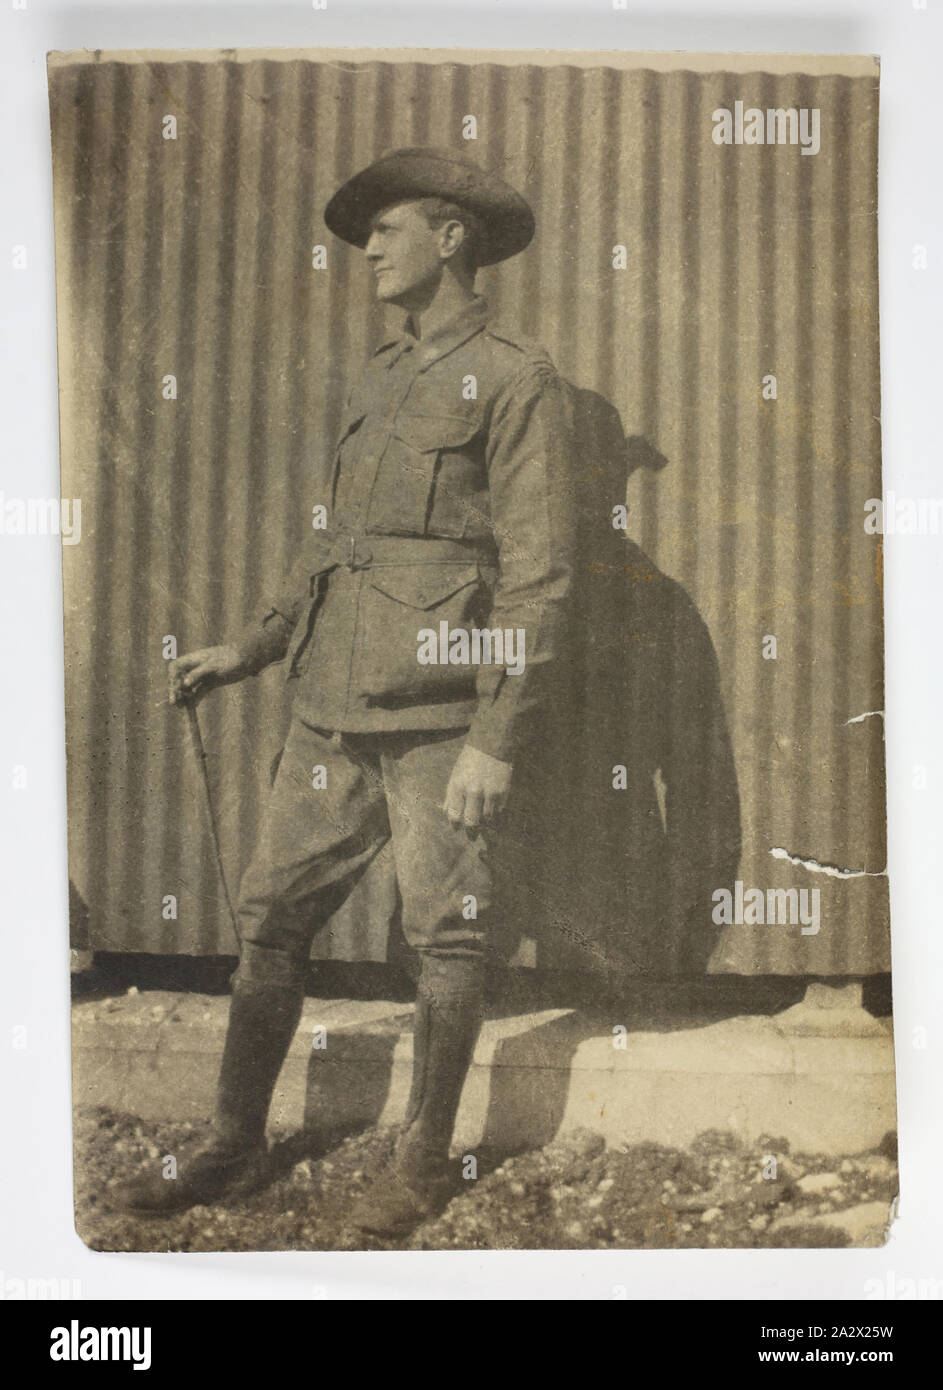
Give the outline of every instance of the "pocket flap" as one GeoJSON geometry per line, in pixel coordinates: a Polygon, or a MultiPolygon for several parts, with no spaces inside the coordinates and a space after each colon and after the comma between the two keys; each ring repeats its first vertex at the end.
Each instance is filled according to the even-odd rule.
{"type": "Polygon", "coordinates": [[[457,448],[469,442],[479,430],[479,422],[475,417],[448,415],[402,415],[394,423],[393,432],[413,448],[420,452],[457,448]]]}
{"type": "Polygon", "coordinates": [[[470,584],[479,582],[478,565],[444,565],[419,565],[414,568],[402,567],[379,568],[372,571],[370,583],[372,587],[397,602],[419,609],[431,609],[470,584]]]}

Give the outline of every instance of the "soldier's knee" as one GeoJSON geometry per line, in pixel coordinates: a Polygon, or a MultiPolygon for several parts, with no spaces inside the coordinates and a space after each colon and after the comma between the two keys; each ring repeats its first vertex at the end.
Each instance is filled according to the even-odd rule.
{"type": "Polygon", "coordinates": [[[307,956],[302,956],[278,947],[262,946],[250,941],[243,941],[238,966],[232,978],[234,985],[250,986],[255,985],[290,987],[298,987],[304,983],[307,972],[307,956]]]}

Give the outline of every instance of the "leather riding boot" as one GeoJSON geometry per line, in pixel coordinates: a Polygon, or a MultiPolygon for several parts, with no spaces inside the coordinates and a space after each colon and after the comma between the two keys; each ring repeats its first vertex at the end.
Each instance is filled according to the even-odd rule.
{"type": "Polygon", "coordinates": [[[298,1024],[304,995],[303,987],[237,981],[234,986],[218,1086],[213,1138],[190,1157],[181,1159],[172,1178],[166,1173],[163,1160],[143,1174],[119,1185],[112,1192],[113,1204],[126,1210],[162,1214],[230,1197],[244,1196],[266,1184],[268,1172],[265,1126],[275,1083],[298,1024]]]}
{"type": "Polygon", "coordinates": [[[250,1148],[264,1141],[266,1122],[276,1082],[299,1022],[304,998],[303,982],[296,985],[272,984],[237,980],[233,989],[227,1033],[219,1076],[214,1127],[219,1144],[224,1148],[237,1151],[250,1148]]]}
{"type": "Polygon", "coordinates": [[[445,957],[428,955],[424,957],[417,995],[414,1034],[413,1077],[403,1132],[397,1148],[397,1163],[406,1170],[436,1172],[447,1163],[457,1109],[481,1024],[484,977],[483,960],[475,957],[445,957]]]}
{"type": "Polygon", "coordinates": [[[359,1230],[389,1236],[405,1234],[421,1221],[441,1210],[456,1192],[456,1185],[447,1160],[458,1106],[480,1027],[483,1009],[484,963],[479,957],[447,957],[424,954],[415,1013],[413,1076],[405,1123],[392,1160],[354,1210],[352,1222],[359,1230]]]}

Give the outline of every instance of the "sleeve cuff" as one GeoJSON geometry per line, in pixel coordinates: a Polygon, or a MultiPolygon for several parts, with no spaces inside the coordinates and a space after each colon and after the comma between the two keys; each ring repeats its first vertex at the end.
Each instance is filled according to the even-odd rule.
{"type": "Polygon", "coordinates": [[[294,626],[277,610],[271,610],[261,621],[244,630],[235,643],[249,674],[256,674],[269,665],[284,658],[294,626]]]}

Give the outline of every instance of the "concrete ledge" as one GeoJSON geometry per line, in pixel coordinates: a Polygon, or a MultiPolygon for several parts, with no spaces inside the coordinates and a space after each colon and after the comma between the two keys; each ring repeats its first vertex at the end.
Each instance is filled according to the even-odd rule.
{"type": "MultiPolygon", "coordinates": [[[[794,1150],[835,1156],[873,1149],[896,1124],[893,1042],[890,1024],[867,1013],[856,1000],[836,996],[833,1007],[801,1003],[778,1014],[730,1017],[708,1022],[674,1019],[653,1031],[629,1027],[622,1037],[613,1032],[620,1020],[561,1007],[490,1019],[484,1026],[465,1088],[456,1128],[456,1149],[468,1152],[486,1146],[506,1153],[545,1145],[558,1134],[585,1127],[601,1134],[610,1146],[647,1141],[682,1147],[707,1128],[729,1130],[746,1143],[767,1135],[787,1138],[794,1150]]],[[[132,991],[117,998],[79,1001],[73,1009],[73,1079],[75,1104],[104,1105],[152,1120],[205,1118],[211,1111],[228,1010],[226,996],[132,991]]],[[[309,999],[277,1086],[271,1122],[292,1129],[316,1125],[327,1115],[332,1130],[399,1122],[405,1110],[412,1065],[412,1005],[382,1001],[309,999]],[[317,1028],[324,1028],[323,1046],[311,1046],[317,1028]]]]}

